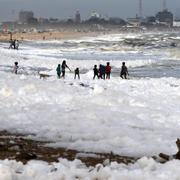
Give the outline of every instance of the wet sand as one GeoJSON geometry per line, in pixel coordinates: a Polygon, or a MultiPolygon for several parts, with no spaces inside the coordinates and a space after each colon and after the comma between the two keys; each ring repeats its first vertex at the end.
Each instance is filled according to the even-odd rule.
{"type": "Polygon", "coordinates": [[[102,164],[104,162],[108,160],[109,162],[113,162],[115,161],[119,163],[129,164],[130,163],[135,163],[138,158],[136,157],[132,157],[116,155],[112,153],[98,153],[84,152],[80,152],[75,150],[63,148],[55,148],[46,146],[47,143],[54,143],[52,142],[48,142],[36,141],[26,137],[29,135],[18,134],[16,133],[12,133],[5,131],[0,131],[0,159],[4,160],[5,159],[15,160],[20,161],[24,163],[26,163],[30,160],[42,160],[50,163],[51,162],[58,162],[59,157],[60,158],[65,158],[72,161],[73,160],[78,159],[80,160],[88,166],[95,166],[100,163],[102,164]]]}
{"type": "MultiPolygon", "coordinates": [[[[50,32],[34,33],[36,32],[28,33],[13,33],[12,35],[12,39],[23,40],[54,40],[71,39],[75,39],[83,37],[96,36],[101,33],[93,32],[77,32],[69,31],[61,32],[55,31],[57,32],[50,32]]],[[[7,33],[0,33],[0,41],[9,41],[11,36],[7,33]]]]}

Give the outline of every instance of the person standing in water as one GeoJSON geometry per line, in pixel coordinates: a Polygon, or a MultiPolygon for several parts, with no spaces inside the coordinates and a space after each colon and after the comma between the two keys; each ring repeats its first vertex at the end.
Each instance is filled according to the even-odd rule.
{"type": "Polygon", "coordinates": [[[61,71],[61,65],[59,63],[56,69],[58,79],[60,79],[61,71]]]}
{"type": "Polygon", "coordinates": [[[106,78],[106,79],[110,79],[111,71],[111,67],[109,62],[107,62],[107,64],[105,68],[106,78]]]}
{"type": "Polygon", "coordinates": [[[14,62],[14,64],[13,73],[17,74],[17,71],[19,67],[18,64],[18,62],[14,62]]]}
{"type": "Polygon", "coordinates": [[[122,62],[121,72],[120,73],[120,77],[123,79],[127,79],[127,75],[129,75],[128,70],[125,64],[125,62],[122,62]]]}
{"type": "Polygon", "coordinates": [[[105,79],[105,66],[101,64],[99,66],[99,78],[106,80],[105,79]]]}
{"type": "Polygon", "coordinates": [[[75,74],[74,79],[76,79],[76,74],[78,77],[79,80],[80,78],[79,68],[76,68],[74,72],[75,74]]]}
{"type": "Polygon", "coordinates": [[[65,69],[68,68],[71,72],[71,70],[66,63],[65,59],[62,63],[61,67],[62,71],[62,76],[60,77],[65,78],[65,69]]]}
{"type": "Polygon", "coordinates": [[[98,72],[100,71],[97,69],[97,65],[94,65],[93,72],[94,70],[94,74],[93,78],[94,80],[96,76],[99,80],[98,72]]]}

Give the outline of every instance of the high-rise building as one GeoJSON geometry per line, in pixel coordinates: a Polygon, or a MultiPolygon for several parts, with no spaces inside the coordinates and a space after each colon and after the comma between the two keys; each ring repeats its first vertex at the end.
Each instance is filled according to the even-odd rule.
{"type": "Polygon", "coordinates": [[[34,13],[31,11],[20,11],[19,14],[19,22],[24,24],[28,23],[29,20],[34,18],[34,13]]]}
{"type": "Polygon", "coordinates": [[[75,15],[75,22],[77,23],[81,23],[81,16],[79,11],[77,11],[75,15]]]}
{"type": "Polygon", "coordinates": [[[173,14],[169,11],[167,9],[162,11],[157,13],[156,15],[156,19],[161,23],[171,26],[173,25],[173,14]]]}

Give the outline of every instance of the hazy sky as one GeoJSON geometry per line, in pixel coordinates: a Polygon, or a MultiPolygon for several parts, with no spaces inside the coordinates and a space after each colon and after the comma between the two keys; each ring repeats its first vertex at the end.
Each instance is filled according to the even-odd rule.
{"type": "MultiPolygon", "coordinates": [[[[105,16],[113,16],[125,18],[130,17],[134,17],[138,12],[138,0],[0,0],[0,21],[4,21],[10,19],[18,19],[18,12],[21,10],[32,10],[36,17],[55,17],[63,19],[64,18],[70,18],[74,17],[76,10],[80,11],[82,18],[88,18],[91,12],[94,10],[105,16]]],[[[163,0],[143,0],[143,13],[146,17],[146,15],[152,15],[162,9],[163,5],[163,0]]],[[[166,0],[167,8],[180,17],[180,0],[166,0]]]]}

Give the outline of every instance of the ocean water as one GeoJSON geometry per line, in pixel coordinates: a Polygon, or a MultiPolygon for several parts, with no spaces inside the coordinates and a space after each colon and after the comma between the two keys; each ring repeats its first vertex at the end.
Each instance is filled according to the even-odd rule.
{"type": "MultiPolygon", "coordinates": [[[[59,62],[60,64],[64,58],[67,62],[67,64],[71,65],[73,70],[77,65],[83,73],[93,69],[94,64],[100,65],[100,63],[105,64],[109,61],[113,68],[112,72],[113,76],[119,76],[120,68],[123,61],[125,61],[129,69],[130,77],[137,77],[141,78],[146,77],[158,78],[163,77],[180,77],[180,64],[178,60],[180,59],[180,33],[168,32],[170,33],[156,33],[132,34],[125,34],[105,35],[97,37],[89,37],[76,40],[52,41],[39,41],[35,42],[31,41],[25,41],[20,44],[20,50],[17,52],[7,50],[8,44],[0,43],[1,50],[1,54],[6,56],[8,54],[18,61],[23,62],[21,66],[24,69],[25,73],[32,73],[38,69],[51,71],[59,62]]],[[[1,65],[0,70],[8,71],[10,64],[1,65]]]]}

